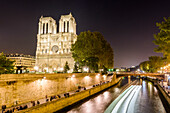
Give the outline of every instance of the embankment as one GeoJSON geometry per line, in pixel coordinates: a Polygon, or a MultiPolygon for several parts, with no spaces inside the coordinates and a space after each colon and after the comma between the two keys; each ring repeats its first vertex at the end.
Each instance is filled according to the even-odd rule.
{"type": "Polygon", "coordinates": [[[26,109],[22,111],[19,112],[26,113],[24,112],[29,113],[36,113],[55,112],[64,108],[73,104],[89,97],[90,96],[94,95],[95,94],[112,86],[116,84],[120,81],[120,77],[119,79],[116,79],[116,76],[114,76],[111,82],[101,85],[98,86],[84,91],[76,93],[77,94],[74,94],[67,98],[63,98],[56,100],[54,100],[54,101],[39,105],[32,107],[28,109],[26,109]]]}
{"type": "Polygon", "coordinates": [[[154,80],[150,78],[147,78],[147,79],[155,84],[153,85],[157,85],[156,86],[162,95],[163,97],[166,101],[169,107],[170,105],[170,97],[167,93],[160,85],[157,80],[154,80]]]}

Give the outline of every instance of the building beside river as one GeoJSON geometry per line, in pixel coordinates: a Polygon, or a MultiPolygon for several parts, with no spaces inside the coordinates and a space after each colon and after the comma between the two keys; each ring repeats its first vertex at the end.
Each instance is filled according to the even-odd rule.
{"type": "Polygon", "coordinates": [[[14,61],[15,61],[14,64],[15,68],[14,66],[15,72],[16,73],[25,73],[29,72],[34,71],[35,61],[35,57],[30,55],[19,54],[15,53],[17,54],[6,54],[6,58],[11,60],[14,61]]]}
{"type": "Polygon", "coordinates": [[[74,44],[77,39],[76,28],[76,24],[75,19],[72,15],[71,13],[68,15],[62,15],[59,21],[59,32],[57,32],[57,25],[55,20],[51,17],[43,17],[43,16],[39,19],[37,39],[36,58],[36,63],[35,67],[36,71],[43,72],[52,72],[56,71],[60,72],[63,71],[64,66],[66,62],[67,61],[70,68],[72,71],[74,64],[74,59],[72,58],[72,54],[70,50],[71,49],[71,45],[74,44]]]}

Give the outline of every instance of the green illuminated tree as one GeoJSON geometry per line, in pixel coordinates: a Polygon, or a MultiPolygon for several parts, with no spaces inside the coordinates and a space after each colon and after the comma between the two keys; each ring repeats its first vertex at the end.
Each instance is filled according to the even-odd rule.
{"type": "Polygon", "coordinates": [[[108,69],[103,65],[103,73],[107,73],[108,69]]]}
{"type": "Polygon", "coordinates": [[[151,56],[150,58],[149,56],[149,61],[150,67],[149,65],[150,70],[149,68],[150,72],[158,72],[156,71],[160,69],[160,67],[162,67],[164,63],[164,59],[158,56],[151,56]]]}
{"type": "Polygon", "coordinates": [[[72,50],[72,55],[75,61],[79,62],[80,66],[89,66],[91,72],[92,71],[97,71],[99,67],[100,68],[103,68],[103,64],[106,68],[113,68],[113,51],[110,45],[104,38],[102,34],[98,32],[94,32],[86,31],[85,32],[81,32],[79,36],[78,34],[77,41],[72,46],[71,52],[72,50]]]}
{"type": "Polygon", "coordinates": [[[140,69],[146,72],[157,72],[160,68],[161,67],[162,67],[165,61],[164,58],[162,58],[158,56],[151,56],[150,58],[149,56],[149,61],[145,61],[141,63],[140,64],[140,69]]]}
{"type": "Polygon", "coordinates": [[[65,73],[69,72],[67,71],[70,70],[67,60],[64,67],[64,73],[65,73]]]}
{"type": "Polygon", "coordinates": [[[141,63],[140,64],[140,68],[141,70],[146,72],[150,72],[149,68],[150,64],[149,61],[145,61],[141,63]]]}
{"type": "Polygon", "coordinates": [[[154,35],[155,40],[153,42],[157,45],[159,46],[156,48],[155,47],[155,52],[159,52],[163,53],[164,57],[167,59],[167,63],[170,63],[170,17],[166,18],[168,19],[164,18],[164,19],[165,20],[160,23],[156,23],[157,27],[159,27],[160,32],[154,35]]]}
{"type": "Polygon", "coordinates": [[[78,67],[76,63],[75,62],[73,72],[76,72],[74,73],[78,72],[78,67]]]}
{"type": "Polygon", "coordinates": [[[14,61],[12,61],[9,59],[7,59],[3,52],[0,54],[0,74],[7,74],[15,72],[14,71],[14,64],[13,66],[14,61]]]}

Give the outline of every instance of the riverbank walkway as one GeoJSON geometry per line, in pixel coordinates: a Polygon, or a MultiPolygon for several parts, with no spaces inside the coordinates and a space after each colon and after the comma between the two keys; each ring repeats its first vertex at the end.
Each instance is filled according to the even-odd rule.
{"type": "Polygon", "coordinates": [[[169,87],[166,81],[160,81],[159,84],[170,97],[170,85],[169,87]]]}
{"type": "Polygon", "coordinates": [[[42,104],[55,100],[62,98],[68,98],[69,96],[82,91],[90,89],[97,86],[102,85],[111,81],[111,80],[109,81],[104,81],[97,84],[91,85],[93,86],[84,87],[78,86],[77,90],[72,91],[64,93],[51,96],[47,96],[47,95],[42,99],[41,99],[34,101],[26,102],[28,103],[16,104],[16,105],[12,107],[6,108],[5,105],[1,107],[3,108],[3,107],[6,109],[2,110],[4,109],[0,109],[0,112],[3,113],[9,113],[18,112],[22,110],[30,108],[34,106],[36,106],[40,104],[42,104]]]}

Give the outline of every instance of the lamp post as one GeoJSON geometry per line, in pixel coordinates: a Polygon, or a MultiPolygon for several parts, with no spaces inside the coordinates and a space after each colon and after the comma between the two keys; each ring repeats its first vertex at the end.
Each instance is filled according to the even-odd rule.
{"type": "Polygon", "coordinates": [[[37,67],[39,66],[34,66],[35,74],[37,72],[39,68],[37,67]]]}
{"type": "Polygon", "coordinates": [[[83,71],[88,73],[89,69],[88,67],[84,67],[83,70],[83,71]]]}

